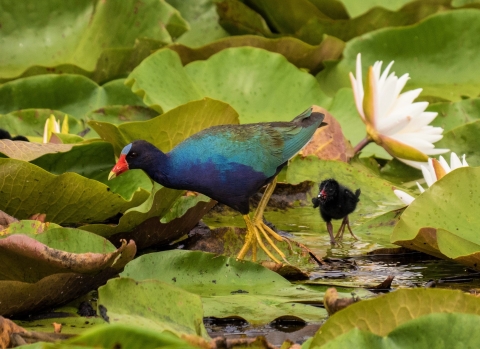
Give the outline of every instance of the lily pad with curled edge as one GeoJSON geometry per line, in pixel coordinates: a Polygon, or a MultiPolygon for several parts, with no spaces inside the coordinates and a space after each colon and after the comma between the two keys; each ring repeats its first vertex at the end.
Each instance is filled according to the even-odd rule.
{"type": "Polygon", "coordinates": [[[450,259],[480,271],[480,237],[476,228],[480,225],[480,217],[477,209],[480,204],[480,168],[465,167],[454,170],[436,182],[412,202],[403,213],[391,236],[392,243],[433,255],[440,258],[450,259]]]}
{"type": "Polygon", "coordinates": [[[325,36],[322,42],[318,45],[313,46],[292,37],[284,37],[276,39],[271,39],[253,35],[244,35],[225,38],[201,47],[193,48],[179,44],[171,44],[167,48],[178,53],[184,66],[194,61],[205,60],[224,49],[234,47],[239,47],[248,46],[260,48],[272,52],[279,53],[286,57],[289,62],[300,68],[307,69],[310,73],[315,74],[323,68],[323,61],[338,59],[342,52],[345,45],[343,41],[331,36],[325,36]]]}
{"type": "Polygon", "coordinates": [[[327,108],[330,102],[311,75],[297,68],[282,55],[251,47],[226,48],[204,61],[195,61],[183,67],[179,55],[168,49],[161,49],[144,60],[128,77],[125,83],[132,88],[133,92],[142,97],[146,105],[160,112],[165,112],[185,103],[207,97],[220,100],[231,105],[239,114],[241,123],[276,121],[289,121],[312,105],[320,105],[327,108]]]}
{"type": "MultiPolygon", "coordinates": [[[[342,348],[346,346],[334,346],[336,340],[343,344],[341,337],[358,330],[378,336],[386,336],[396,329],[400,330],[401,326],[406,326],[412,321],[412,332],[407,336],[415,336],[414,327],[422,332],[422,336],[438,336],[438,331],[425,332],[423,326],[416,327],[412,320],[419,319],[418,325],[422,323],[421,319],[426,315],[435,315],[455,313],[461,313],[480,316],[480,299],[457,290],[457,291],[442,289],[402,289],[373,299],[361,301],[353,304],[331,316],[314,336],[310,343],[304,344],[303,349],[310,349],[319,348],[330,344],[329,348],[342,348]]],[[[441,319],[432,321],[438,321],[439,327],[444,328],[445,324],[441,319]]],[[[391,348],[389,345],[384,348],[391,348]]]]}
{"type": "Polygon", "coordinates": [[[77,229],[59,227],[47,229],[41,233],[37,233],[36,225],[43,223],[32,221],[21,221],[10,225],[5,234],[0,236],[0,291],[2,295],[2,301],[0,305],[0,314],[4,316],[10,316],[36,312],[42,309],[67,302],[103,284],[106,280],[122,270],[125,264],[132,260],[136,252],[136,246],[132,240],[128,243],[124,240],[118,250],[104,238],[91,233],[77,229]]]}
{"type": "Polygon", "coordinates": [[[379,336],[366,331],[354,329],[347,333],[340,336],[320,348],[327,349],[354,347],[360,349],[408,349],[413,348],[417,349],[444,348],[475,348],[480,341],[480,336],[477,329],[480,324],[480,316],[471,314],[455,313],[436,313],[425,315],[415,319],[406,322],[396,328],[385,336],[379,336]]]}
{"type": "Polygon", "coordinates": [[[140,179],[144,176],[143,172],[136,171],[113,183],[108,187],[104,184],[70,172],[56,176],[30,163],[13,159],[0,159],[0,210],[5,212],[19,219],[25,219],[36,213],[45,213],[47,221],[60,224],[65,223],[75,224],[93,222],[101,222],[140,204],[146,200],[151,189],[151,182],[146,177],[147,183],[137,182],[133,184],[127,181],[124,186],[115,186],[128,178],[136,178],[140,179]]]}
{"type": "MultiPolygon", "coordinates": [[[[171,284],[202,297],[205,317],[215,317],[219,318],[240,317],[253,324],[266,324],[276,319],[282,318],[299,319],[307,322],[320,323],[326,316],[326,310],[311,305],[322,303],[324,293],[324,289],[292,284],[276,273],[256,263],[245,261],[238,261],[233,257],[228,257],[195,251],[172,250],[164,252],[146,254],[129,263],[121,276],[134,278],[138,281],[152,279],[171,284]]],[[[345,289],[341,296],[351,296],[345,289]]],[[[360,291],[362,297],[370,293],[360,291]]]]}
{"type": "Polygon", "coordinates": [[[29,142],[22,142],[6,140],[0,140],[0,153],[7,156],[12,159],[16,159],[30,162],[53,174],[61,174],[67,172],[75,172],[87,178],[94,179],[99,181],[106,182],[109,171],[114,166],[115,162],[112,145],[107,142],[97,142],[70,144],[58,144],[50,143],[44,144],[29,142]]]}

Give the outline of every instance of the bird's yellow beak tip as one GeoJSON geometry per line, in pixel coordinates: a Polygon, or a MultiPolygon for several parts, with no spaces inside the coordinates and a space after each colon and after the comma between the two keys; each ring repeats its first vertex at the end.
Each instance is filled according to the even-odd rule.
{"type": "Polygon", "coordinates": [[[115,172],[111,171],[108,176],[108,180],[110,180],[116,177],[117,176],[115,172]]]}

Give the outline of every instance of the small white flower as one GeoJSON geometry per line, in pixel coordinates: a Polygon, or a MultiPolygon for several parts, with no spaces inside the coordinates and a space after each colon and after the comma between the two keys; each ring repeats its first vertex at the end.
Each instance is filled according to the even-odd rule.
{"type": "Polygon", "coordinates": [[[438,114],[434,112],[425,112],[429,102],[412,102],[421,94],[422,89],[413,90],[402,93],[401,92],[409,78],[407,73],[398,78],[393,71],[389,74],[393,61],[381,72],[382,62],[378,61],[369,68],[365,90],[363,86],[361,62],[361,55],[359,52],[356,63],[356,77],[350,72],[350,78],[352,86],[357,110],[366,125],[368,138],[381,146],[390,154],[408,165],[418,168],[427,161],[429,155],[435,155],[447,152],[449,149],[435,149],[434,143],[441,139],[443,130],[441,127],[434,127],[429,125],[438,114]]]}
{"type": "MultiPolygon", "coordinates": [[[[440,156],[438,161],[429,157],[427,166],[421,166],[422,173],[424,177],[426,183],[428,187],[447,174],[456,169],[462,167],[469,167],[464,154],[461,161],[456,153],[452,152],[450,160],[450,166],[442,156],[440,156]]],[[[394,192],[401,201],[407,205],[409,205],[413,202],[415,198],[408,194],[400,190],[394,190],[394,192]]],[[[417,182],[416,183],[421,194],[426,190],[417,182]]]]}
{"type": "Polygon", "coordinates": [[[52,113],[49,118],[46,121],[44,128],[43,139],[43,143],[49,143],[52,135],[53,133],[57,133],[68,134],[69,130],[68,121],[68,115],[65,115],[61,129],[60,127],[60,122],[56,120],[54,115],[52,113]]]}

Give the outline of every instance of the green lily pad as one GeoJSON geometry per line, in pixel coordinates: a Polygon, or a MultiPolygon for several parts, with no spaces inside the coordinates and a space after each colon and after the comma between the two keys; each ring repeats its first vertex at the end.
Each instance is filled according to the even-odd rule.
{"type": "Polygon", "coordinates": [[[364,34],[378,29],[394,27],[400,27],[410,25],[416,23],[429,16],[444,10],[444,7],[440,4],[417,1],[403,9],[395,12],[381,8],[374,8],[361,16],[348,20],[340,20],[332,21],[328,19],[318,18],[314,18],[308,21],[301,29],[296,32],[296,36],[306,42],[316,45],[324,34],[335,36],[342,40],[347,41],[364,34]]]}
{"type": "Polygon", "coordinates": [[[239,47],[250,46],[264,49],[271,52],[279,53],[286,57],[289,62],[300,68],[307,69],[310,73],[315,74],[323,68],[323,61],[338,59],[343,51],[344,46],[344,42],[332,36],[325,36],[320,44],[315,46],[309,45],[299,40],[292,37],[286,37],[275,39],[270,39],[252,35],[244,35],[225,38],[204,46],[193,48],[183,45],[177,44],[169,45],[168,48],[178,53],[184,66],[194,61],[205,60],[224,49],[234,47],[239,47]]]}
{"type": "Polygon", "coordinates": [[[202,296],[205,317],[240,317],[253,324],[262,324],[268,323],[280,317],[294,318],[316,323],[326,316],[325,310],[301,303],[315,304],[321,303],[323,298],[323,292],[314,291],[306,286],[294,285],[274,272],[256,263],[245,261],[238,261],[234,258],[199,252],[173,250],[163,252],[144,255],[129,264],[121,275],[125,277],[132,277],[138,280],[154,279],[177,286],[187,291],[202,296]]]}
{"type": "Polygon", "coordinates": [[[470,166],[480,166],[480,155],[478,152],[480,145],[480,140],[478,136],[480,131],[480,120],[476,120],[469,123],[454,128],[449,131],[444,133],[444,137],[437,143],[438,147],[446,147],[459,156],[466,155],[466,159],[470,166]]]}
{"type": "Polygon", "coordinates": [[[43,144],[24,142],[16,142],[8,140],[0,140],[0,152],[12,159],[28,161],[53,174],[61,174],[67,172],[74,172],[88,178],[106,182],[108,173],[115,163],[113,149],[110,143],[104,142],[95,142],[75,145],[71,144],[52,144],[54,143],[43,144]]]}
{"type": "MultiPolygon", "coordinates": [[[[36,137],[40,143],[43,137],[45,123],[48,118],[52,115],[62,124],[65,116],[64,112],[48,109],[22,109],[6,114],[0,116],[0,121],[2,128],[8,130],[13,135],[22,135],[34,141],[36,137]]],[[[79,120],[69,115],[68,120],[69,132],[76,133],[83,131],[83,126],[79,120]]]]}
{"type": "Polygon", "coordinates": [[[462,96],[476,97],[480,92],[480,82],[476,75],[470,73],[479,63],[479,57],[471,54],[480,43],[480,38],[477,34],[480,26],[480,12],[475,9],[467,9],[441,13],[434,15],[415,25],[403,28],[388,28],[363,35],[348,42],[343,53],[343,60],[329,66],[317,76],[323,90],[330,94],[342,87],[350,86],[348,74],[355,71],[355,61],[358,52],[362,53],[362,64],[365,75],[368,66],[381,59],[386,64],[391,61],[396,61],[392,69],[399,76],[409,72],[411,78],[407,84],[407,89],[423,88],[422,96],[431,96],[453,101],[460,100],[462,96]],[[458,42],[463,42],[460,48],[458,42]],[[403,50],[407,45],[409,50],[403,50]]]}
{"type": "Polygon", "coordinates": [[[123,241],[120,248],[116,250],[108,241],[94,234],[77,229],[54,227],[38,234],[36,225],[43,223],[28,221],[22,221],[10,224],[17,227],[8,230],[0,239],[1,260],[0,277],[0,291],[2,295],[2,301],[0,305],[0,313],[6,316],[18,315],[36,311],[72,300],[97,287],[120,271],[126,263],[133,259],[136,252],[136,247],[134,242],[127,243],[123,241]]]}
{"type": "Polygon", "coordinates": [[[127,210],[120,219],[118,225],[93,224],[84,226],[81,228],[107,238],[118,233],[130,231],[138,225],[148,219],[154,217],[162,217],[170,208],[178,197],[182,195],[183,191],[166,188],[155,182],[152,191],[149,197],[140,205],[127,210]]]}
{"type": "Polygon", "coordinates": [[[479,269],[480,247],[480,239],[475,228],[480,222],[476,208],[480,190],[477,179],[480,178],[480,168],[473,168],[468,167],[455,170],[436,182],[410,204],[402,215],[391,236],[391,241],[396,244],[430,254],[440,258],[451,259],[475,269],[479,269]]]}
{"type": "MultiPolygon", "coordinates": [[[[0,209],[20,219],[25,219],[36,213],[45,213],[48,221],[59,223],[64,223],[97,222],[102,221],[139,204],[147,199],[149,192],[137,185],[132,186],[130,192],[122,191],[121,195],[112,191],[104,184],[81,176],[75,173],[66,173],[56,176],[30,163],[12,159],[0,159],[0,177],[4,179],[0,185],[0,209]],[[38,188],[42,188],[41,192],[38,188]]],[[[144,174],[142,172],[132,173],[132,176],[144,174]]]]}
{"type": "Polygon", "coordinates": [[[6,83],[0,86],[0,113],[5,114],[23,109],[36,108],[53,109],[80,118],[91,111],[110,105],[135,105],[144,106],[141,100],[129,91],[127,87],[123,85],[123,80],[114,80],[102,86],[83,76],[66,74],[62,75],[42,75],[19,79],[11,82],[6,83]],[[63,91],[59,97],[58,91],[63,91]]]}
{"type": "Polygon", "coordinates": [[[235,110],[225,103],[207,98],[202,100],[195,101],[182,105],[150,120],[141,122],[141,121],[117,125],[109,123],[96,121],[90,121],[89,124],[103,139],[113,144],[116,154],[120,153],[123,147],[134,140],[141,139],[148,141],[166,153],[183,140],[207,127],[224,124],[238,124],[238,115],[235,110]]]}
{"type": "Polygon", "coordinates": [[[206,60],[193,62],[183,67],[178,54],[166,49],[160,50],[148,57],[130,74],[126,82],[136,94],[140,95],[148,106],[160,112],[167,111],[193,100],[197,100],[207,96],[228,103],[239,113],[241,123],[268,121],[283,121],[292,119],[301,112],[312,105],[321,105],[328,107],[329,102],[312,76],[297,69],[281,55],[252,47],[240,47],[225,49],[206,60]]]}
{"type": "MultiPolygon", "coordinates": [[[[321,347],[331,342],[330,348],[339,348],[343,346],[333,346],[337,337],[341,343],[341,336],[349,333],[355,329],[371,333],[378,336],[386,336],[396,329],[405,333],[400,326],[414,326],[413,322],[409,325],[411,320],[418,319],[417,325],[423,322],[422,316],[434,313],[460,313],[480,315],[480,299],[473,296],[467,295],[462,292],[442,289],[402,289],[376,298],[355,303],[331,316],[315,335],[309,345],[305,349],[321,347]]],[[[428,332],[424,332],[424,327],[414,327],[421,331],[424,337],[428,332]]],[[[407,336],[415,336],[415,330],[407,336]]],[[[438,328],[434,332],[438,337],[438,328]]],[[[368,336],[368,340],[375,336],[368,336]]],[[[444,321],[440,322],[445,325],[444,321]]]]}
{"type": "Polygon", "coordinates": [[[413,1],[411,0],[392,0],[387,2],[380,0],[365,0],[360,2],[353,0],[339,0],[344,6],[351,18],[356,17],[370,10],[375,7],[382,7],[389,10],[393,11],[397,11],[403,6],[413,1]]]}
{"type": "Polygon", "coordinates": [[[106,314],[112,323],[134,324],[160,332],[169,331],[177,335],[186,334],[209,338],[203,323],[203,311],[200,297],[177,287],[155,280],[149,280],[137,281],[133,279],[123,277],[110,280],[106,285],[99,288],[99,297],[98,302],[99,308],[103,306],[107,310],[106,314]]]}
{"type": "Polygon", "coordinates": [[[168,3],[177,9],[188,23],[190,27],[190,30],[180,36],[175,42],[191,47],[195,47],[202,46],[214,41],[225,37],[229,35],[218,23],[218,16],[216,9],[215,2],[211,0],[167,0],[168,3]]]}
{"type": "Polygon", "coordinates": [[[171,333],[167,331],[160,332],[146,328],[143,326],[127,325],[119,323],[100,326],[97,326],[83,333],[79,336],[59,343],[50,343],[40,342],[28,345],[24,345],[24,348],[31,349],[87,349],[112,348],[119,344],[125,348],[160,349],[198,349],[198,345],[193,345],[171,333]]]}
{"type": "Polygon", "coordinates": [[[30,6],[16,6],[12,3],[2,3],[0,19],[4,33],[0,47],[5,53],[0,71],[0,82],[33,75],[57,73],[63,74],[68,73],[82,74],[92,78],[96,81],[106,81],[126,73],[150,53],[137,39],[149,40],[155,42],[154,49],[172,42],[172,37],[178,37],[188,29],[188,25],[183,19],[178,11],[164,1],[145,0],[141,5],[134,1],[125,1],[120,4],[98,1],[81,2],[71,6],[59,0],[50,3],[39,2],[30,6]]]}
{"type": "Polygon", "coordinates": [[[245,35],[245,34],[269,37],[275,37],[265,20],[262,16],[243,3],[242,1],[236,0],[224,0],[216,3],[218,16],[219,16],[219,24],[228,32],[233,35],[245,35]]]}
{"type": "Polygon", "coordinates": [[[433,104],[429,106],[427,111],[437,112],[439,114],[431,124],[435,126],[439,126],[443,128],[445,133],[455,128],[471,122],[476,121],[480,118],[480,98],[472,98],[470,99],[463,100],[456,102],[446,102],[433,104]]]}

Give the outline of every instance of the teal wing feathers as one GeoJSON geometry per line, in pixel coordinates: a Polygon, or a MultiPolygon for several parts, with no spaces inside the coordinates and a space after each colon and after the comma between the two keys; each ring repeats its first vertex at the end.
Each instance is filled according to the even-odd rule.
{"type": "Polygon", "coordinates": [[[170,152],[177,162],[206,162],[215,163],[222,167],[228,167],[228,163],[235,163],[249,166],[256,171],[264,173],[268,177],[273,176],[279,167],[300,151],[310,139],[323,120],[323,113],[312,113],[310,108],[290,122],[282,122],[215,126],[198,133],[181,143],[170,152]]]}

